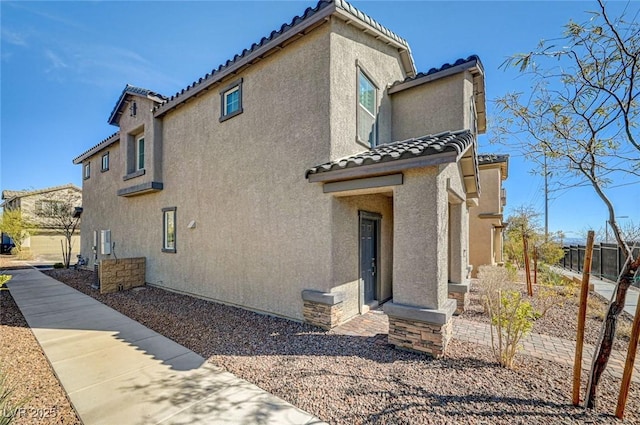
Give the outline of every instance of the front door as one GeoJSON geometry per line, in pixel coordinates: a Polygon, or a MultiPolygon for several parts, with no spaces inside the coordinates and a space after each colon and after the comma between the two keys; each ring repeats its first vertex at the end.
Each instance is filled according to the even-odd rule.
{"type": "Polygon", "coordinates": [[[364,303],[369,304],[377,299],[377,273],[378,269],[377,240],[377,232],[378,224],[377,220],[366,218],[361,218],[360,225],[360,276],[364,286],[364,303]]]}

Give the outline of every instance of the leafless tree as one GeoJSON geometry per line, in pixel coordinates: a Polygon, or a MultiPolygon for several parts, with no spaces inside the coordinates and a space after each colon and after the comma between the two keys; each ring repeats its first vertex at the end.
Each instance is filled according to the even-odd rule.
{"type": "MultiPolygon", "coordinates": [[[[541,41],[534,51],[515,55],[504,62],[504,67],[516,67],[533,82],[531,94],[511,93],[497,99],[498,115],[495,130],[497,139],[505,137],[516,144],[529,159],[541,165],[546,161],[554,175],[574,185],[590,185],[608,210],[608,220],[614,237],[627,259],[617,283],[613,300],[609,305],[590,374],[586,403],[589,408],[595,408],[598,383],[610,356],[618,317],[624,307],[627,292],[640,265],[640,260],[635,258],[616,219],[616,208],[608,194],[613,182],[628,181],[640,183],[640,142],[636,125],[639,113],[640,57],[640,25],[636,20],[638,12],[627,10],[618,17],[611,16],[602,0],[598,0],[598,8],[585,23],[568,22],[562,37],[556,40],[541,41]]],[[[630,187],[630,196],[638,196],[638,191],[630,187]]]]}
{"type": "Polygon", "coordinates": [[[61,245],[63,264],[65,268],[69,268],[73,246],[73,236],[76,232],[80,223],[80,215],[77,211],[81,203],[81,195],[77,192],[69,190],[65,192],[56,191],[44,196],[42,200],[38,202],[36,209],[36,214],[39,219],[41,227],[51,229],[64,237],[61,245]]]}

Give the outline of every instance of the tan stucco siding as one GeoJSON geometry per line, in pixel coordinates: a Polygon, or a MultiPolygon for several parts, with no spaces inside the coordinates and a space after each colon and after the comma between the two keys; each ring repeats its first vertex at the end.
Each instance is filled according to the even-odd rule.
{"type": "MultiPolygon", "coordinates": [[[[394,188],[394,232],[393,297],[395,303],[435,309],[439,309],[448,300],[448,282],[451,271],[449,264],[449,211],[449,199],[451,190],[464,197],[463,184],[458,164],[449,164],[443,166],[409,170],[405,173],[404,184],[394,188]]],[[[458,248],[458,255],[463,256],[468,243],[466,234],[468,215],[466,207],[458,205],[457,221],[451,237],[459,239],[454,242],[458,248]]],[[[454,262],[455,267],[454,276],[464,276],[463,271],[466,267],[466,259],[462,258],[454,262]]]]}
{"type": "Polygon", "coordinates": [[[395,260],[393,265],[394,303],[432,308],[438,308],[439,304],[438,290],[441,285],[446,285],[446,244],[443,258],[439,254],[446,242],[447,213],[446,198],[444,205],[439,199],[437,167],[408,170],[404,175],[404,184],[394,188],[394,244],[393,249],[395,260]]]}
{"type": "Polygon", "coordinates": [[[136,96],[129,96],[129,102],[125,106],[119,122],[120,126],[120,157],[123,162],[123,166],[119,188],[123,188],[148,182],[161,180],[162,146],[162,139],[161,128],[158,128],[158,120],[154,119],[152,113],[155,103],[149,99],[136,96]],[[140,136],[145,138],[144,166],[145,175],[124,181],[122,177],[136,170],[135,144],[140,136]],[[136,115],[132,117],[129,110],[130,102],[136,102],[137,107],[136,115]]]}
{"type": "Polygon", "coordinates": [[[469,128],[471,121],[468,96],[469,82],[465,73],[461,73],[427,83],[391,95],[393,125],[392,136],[394,140],[402,140],[432,134],[469,128]]]}
{"type": "Polygon", "coordinates": [[[499,214],[503,212],[501,197],[502,179],[500,164],[491,164],[489,165],[480,166],[480,182],[482,189],[482,193],[480,197],[478,206],[470,209],[470,262],[473,266],[473,276],[477,275],[478,268],[483,265],[492,265],[503,260],[501,258],[497,258],[495,254],[500,254],[502,250],[501,244],[501,240],[495,240],[502,237],[501,232],[494,230],[494,225],[502,224],[500,219],[480,218],[480,214],[499,214]]]}
{"type": "Polygon", "coordinates": [[[333,160],[364,151],[368,148],[356,142],[357,126],[356,122],[358,81],[357,63],[363,68],[378,89],[378,143],[387,143],[392,141],[391,122],[391,104],[387,90],[387,86],[397,81],[403,80],[405,76],[397,49],[387,45],[338,19],[332,19],[331,24],[333,32],[331,36],[331,152],[330,159],[333,160]]]}
{"type": "Polygon", "coordinates": [[[332,240],[332,277],[333,286],[332,291],[343,291],[347,294],[343,307],[343,318],[347,319],[358,314],[363,300],[364,289],[359,276],[360,259],[359,210],[382,215],[380,232],[379,273],[380,291],[377,295],[379,301],[384,301],[392,296],[393,225],[393,201],[391,197],[380,194],[353,196],[333,198],[333,209],[331,234],[332,240]]]}
{"type": "MultiPolygon", "coordinates": [[[[327,24],[295,42],[282,51],[254,64],[241,73],[166,115],[162,118],[162,191],[128,198],[114,196],[120,182],[105,179],[90,192],[91,217],[86,227],[111,229],[117,257],[147,257],[147,282],[171,289],[296,319],[302,319],[301,290],[306,289],[331,290],[331,280],[331,203],[320,185],[310,185],[304,177],[305,168],[329,159],[329,58],[328,54],[329,28],[327,24]],[[220,123],[220,88],[239,78],[243,78],[242,95],[243,113],[220,123]],[[162,211],[163,207],[177,207],[176,253],[162,253],[162,211]],[[191,221],[195,221],[195,228],[186,228],[191,221]]],[[[118,161],[123,168],[126,149],[120,146],[118,161]]],[[[121,179],[124,173],[113,171],[113,176],[121,179]]],[[[85,242],[83,249],[91,249],[85,242]]]]}

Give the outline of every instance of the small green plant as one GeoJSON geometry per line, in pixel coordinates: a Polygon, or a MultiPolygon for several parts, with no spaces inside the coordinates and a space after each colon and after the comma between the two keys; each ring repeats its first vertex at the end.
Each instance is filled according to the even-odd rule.
{"type": "Polygon", "coordinates": [[[59,263],[55,263],[53,266],[54,269],[60,269],[64,268],[64,265],[62,263],[58,262],[59,263]]]}
{"type": "Polygon", "coordinates": [[[15,388],[9,381],[7,374],[0,368],[0,425],[8,425],[12,423],[16,415],[17,409],[21,407],[22,403],[17,403],[12,401],[13,395],[15,388]]]}
{"type": "Polygon", "coordinates": [[[503,367],[512,368],[515,356],[519,348],[519,344],[522,338],[531,331],[534,322],[539,316],[530,303],[522,299],[520,292],[514,291],[506,291],[498,290],[498,302],[492,305],[488,303],[488,312],[491,319],[491,338],[493,351],[499,364],[503,367]]]}
{"type": "Polygon", "coordinates": [[[11,278],[11,276],[10,275],[0,274],[0,290],[4,289],[6,288],[6,284],[11,278]]]}

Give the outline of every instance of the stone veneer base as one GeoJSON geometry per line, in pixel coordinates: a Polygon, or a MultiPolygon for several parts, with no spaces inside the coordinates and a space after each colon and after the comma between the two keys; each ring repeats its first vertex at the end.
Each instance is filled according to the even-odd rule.
{"type": "Polygon", "coordinates": [[[100,292],[102,294],[115,292],[145,285],[145,275],[146,257],[139,257],[137,258],[107,259],[100,261],[99,270],[100,292]]]}
{"type": "Polygon", "coordinates": [[[340,292],[332,293],[325,293],[320,291],[306,290],[302,290],[303,306],[303,316],[306,323],[329,330],[341,324],[343,317],[343,309],[344,293],[340,292]]]}
{"type": "Polygon", "coordinates": [[[469,297],[470,285],[468,284],[460,284],[450,283],[448,286],[448,298],[456,300],[457,306],[454,314],[458,315],[461,314],[468,309],[470,302],[470,295],[469,297]]]}
{"type": "Polygon", "coordinates": [[[385,304],[385,312],[389,317],[389,327],[388,342],[399,348],[425,353],[434,357],[440,357],[444,355],[447,346],[452,336],[452,316],[457,306],[456,300],[449,299],[441,310],[426,309],[390,303],[385,304]]]}

